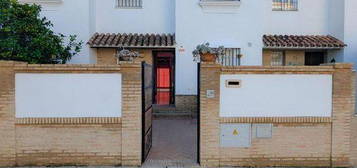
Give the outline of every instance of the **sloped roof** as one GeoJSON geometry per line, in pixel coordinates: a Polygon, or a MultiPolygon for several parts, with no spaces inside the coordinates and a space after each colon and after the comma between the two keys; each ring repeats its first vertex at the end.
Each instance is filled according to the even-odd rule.
{"type": "Polygon", "coordinates": [[[310,49],[338,49],[342,48],[346,46],[343,42],[336,38],[332,36],[328,35],[276,35],[264,35],[263,38],[264,48],[289,48],[293,49],[296,48],[305,49],[303,48],[310,49]]]}
{"type": "Polygon", "coordinates": [[[124,34],[118,33],[117,34],[111,33],[113,34],[107,33],[95,33],[90,39],[87,43],[90,47],[95,48],[114,47],[112,48],[121,47],[143,48],[173,48],[175,45],[175,35],[173,34],[140,34],[134,33],[136,34],[130,33],[131,34],[122,33],[124,34]]]}

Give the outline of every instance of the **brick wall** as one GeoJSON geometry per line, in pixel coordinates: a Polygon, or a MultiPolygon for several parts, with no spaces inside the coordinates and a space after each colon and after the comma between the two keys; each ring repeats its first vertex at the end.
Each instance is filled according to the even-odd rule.
{"type": "Polygon", "coordinates": [[[9,62],[0,62],[0,87],[2,92],[0,98],[0,166],[23,166],[86,165],[122,165],[135,166],[141,164],[141,65],[139,62],[131,63],[123,63],[120,65],[28,65],[23,63],[9,62]],[[14,97],[14,76],[16,72],[27,73],[122,73],[122,117],[114,118],[15,118],[14,97]]]}
{"type": "MultiPolygon", "coordinates": [[[[352,118],[351,125],[351,162],[353,166],[357,167],[357,113],[355,108],[355,112],[352,118]]],[[[353,78],[355,86],[354,90],[355,96],[354,100],[356,103],[356,99],[357,93],[356,95],[357,89],[356,90],[357,82],[356,77],[357,73],[355,71],[353,77],[353,78]]]]}
{"type": "Polygon", "coordinates": [[[201,101],[200,108],[201,132],[200,136],[201,140],[200,144],[201,164],[204,166],[331,166],[350,166],[350,127],[351,117],[354,110],[354,103],[351,64],[337,64],[333,66],[306,67],[302,66],[284,67],[266,67],[252,66],[230,67],[222,67],[216,64],[202,63],[201,70],[201,88],[200,93],[201,101]],[[219,118],[220,90],[220,74],[333,74],[333,116],[325,118],[317,117],[278,117],[264,118],[260,117],[238,118],[219,118]],[[246,148],[230,148],[220,147],[220,124],[225,123],[269,123],[273,124],[273,134],[272,138],[259,139],[252,137],[251,146],[246,148]],[[206,98],[206,90],[215,90],[215,98],[206,98]]]}
{"type": "MultiPolygon", "coordinates": [[[[117,60],[115,56],[114,56],[116,53],[116,49],[114,48],[98,48],[97,51],[97,64],[103,64],[110,65],[117,64],[117,60]]],[[[152,51],[151,49],[136,49],[132,51],[136,51],[139,52],[142,57],[136,61],[144,61],[149,64],[153,64],[153,60],[152,51]]]]}
{"type": "MultiPolygon", "coordinates": [[[[285,65],[289,66],[290,65],[300,66],[305,64],[305,51],[303,50],[286,50],[285,52],[284,50],[285,58],[285,65]]],[[[271,64],[271,56],[273,51],[271,50],[263,50],[263,65],[266,66],[270,66],[271,64]]]]}
{"type": "Polygon", "coordinates": [[[350,152],[351,120],[354,112],[355,104],[354,82],[353,78],[352,65],[350,64],[337,64],[334,66],[335,70],[333,77],[333,125],[332,132],[333,136],[332,143],[332,149],[333,165],[345,166],[349,166],[350,152]]]}
{"type": "Polygon", "coordinates": [[[111,48],[100,48],[96,49],[97,51],[97,64],[109,65],[113,65],[117,64],[117,60],[115,56],[116,50],[117,49],[111,48]]]}
{"type": "Polygon", "coordinates": [[[41,125],[16,125],[16,162],[18,166],[26,166],[30,165],[34,166],[47,165],[120,165],[122,161],[121,158],[122,153],[121,146],[122,139],[121,134],[121,124],[84,124],[62,125],[55,125],[51,124],[41,125]]]}
{"type": "Polygon", "coordinates": [[[329,124],[320,124],[316,123],[308,124],[303,123],[297,125],[286,123],[275,123],[273,126],[273,134],[272,138],[253,138],[252,141],[251,147],[247,148],[220,148],[220,165],[239,166],[328,166],[331,139],[330,126],[329,124]]]}
{"type": "Polygon", "coordinates": [[[14,110],[14,74],[13,67],[16,62],[8,62],[0,61],[0,119],[0,166],[10,166],[14,165],[16,153],[15,150],[15,118],[14,113],[11,112],[14,110]]]}
{"type": "Polygon", "coordinates": [[[285,65],[289,66],[290,65],[296,65],[301,66],[305,64],[305,51],[297,50],[286,50],[285,53],[285,65]]]}
{"type": "Polygon", "coordinates": [[[264,61],[262,61],[264,66],[270,66],[271,64],[271,56],[273,51],[269,50],[263,50],[263,55],[262,60],[264,61]]]}
{"type": "Polygon", "coordinates": [[[357,167],[357,116],[354,116],[352,120],[351,127],[351,162],[353,166],[357,167]]]}

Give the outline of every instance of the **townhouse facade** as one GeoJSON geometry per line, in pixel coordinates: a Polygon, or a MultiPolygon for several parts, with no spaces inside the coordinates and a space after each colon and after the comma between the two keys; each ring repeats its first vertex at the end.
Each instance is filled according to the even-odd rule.
{"type": "Polygon", "coordinates": [[[357,13],[355,0],[222,0],[75,0],[20,0],[24,2],[38,3],[43,7],[42,15],[53,21],[55,31],[67,34],[76,34],[81,41],[88,42],[83,48],[81,53],[72,59],[71,63],[80,63],[117,64],[116,53],[123,49],[139,51],[146,61],[153,64],[156,68],[157,102],[191,108],[197,94],[197,63],[193,61],[192,52],[198,44],[209,42],[212,47],[225,46],[227,55],[232,56],[233,61],[227,64],[238,65],[264,65],[269,66],[318,65],[323,63],[340,62],[357,62],[357,24],[355,20],[357,13]]]}
{"type": "Polygon", "coordinates": [[[191,151],[190,156],[196,155],[192,163],[208,167],[221,166],[293,166],[348,167],[357,164],[356,131],[357,117],[352,114],[355,110],[355,75],[352,64],[343,62],[356,62],[356,24],[354,20],[357,11],[353,7],[357,5],[356,0],[183,0],[20,0],[29,3],[38,3],[43,7],[42,14],[53,22],[55,31],[67,34],[75,34],[86,43],[81,53],[72,59],[71,63],[80,65],[38,65],[9,61],[0,61],[0,96],[0,142],[0,166],[108,165],[139,166],[147,161],[154,141],[158,142],[154,137],[153,119],[156,105],[185,114],[198,111],[196,119],[196,152],[191,151]],[[198,67],[192,53],[197,45],[207,42],[213,47],[225,46],[225,55],[218,58],[215,63],[202,61],[198,67]],[[138,52],[141,58],[129,62],[116,57],[124,50],[138,52]]]}

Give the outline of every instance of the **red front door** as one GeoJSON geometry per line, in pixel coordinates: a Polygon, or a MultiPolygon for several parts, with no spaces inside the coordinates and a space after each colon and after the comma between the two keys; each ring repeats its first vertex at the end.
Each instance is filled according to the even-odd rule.
{"type": "Polygon", "coordinates": [[[173,52],[158,52],[157,51],[155,60],[156,72],[156,94],[155,98],[156,100],[156,104],[162,105],[166,105],[173,104],[173,100],[174,92],[173,94],[174,88],[174,56],[173,52]]]}

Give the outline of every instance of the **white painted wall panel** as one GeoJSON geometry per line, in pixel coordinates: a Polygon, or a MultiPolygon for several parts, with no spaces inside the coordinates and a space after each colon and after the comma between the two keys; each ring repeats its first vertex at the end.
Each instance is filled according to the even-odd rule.
{"type": "Polygon", "coordinates": [[[331,116],[332,106],[332,75],[294,75],[276,74],[272,75],[264,74],[253,74],[245,75],[221,75],[220,88],[220,116],[223,117],[302,117],[306,116],[327,117],[331,116]],[[241,80],[241,88],[227,88],[225,85],[225,81],[229,79],[234,79],[241,80]]]}
{"type": "Polygon", "coordinates": [[[52,118],[83,117],[121,117],[121,87],[121,74],[117,73],[109,74],[53,74],[43,73],[39,74],[33,73],[17,73],[16,76],[15,90],[16,94],[16,118],[44,118],[48,117],[52,118]]]}

